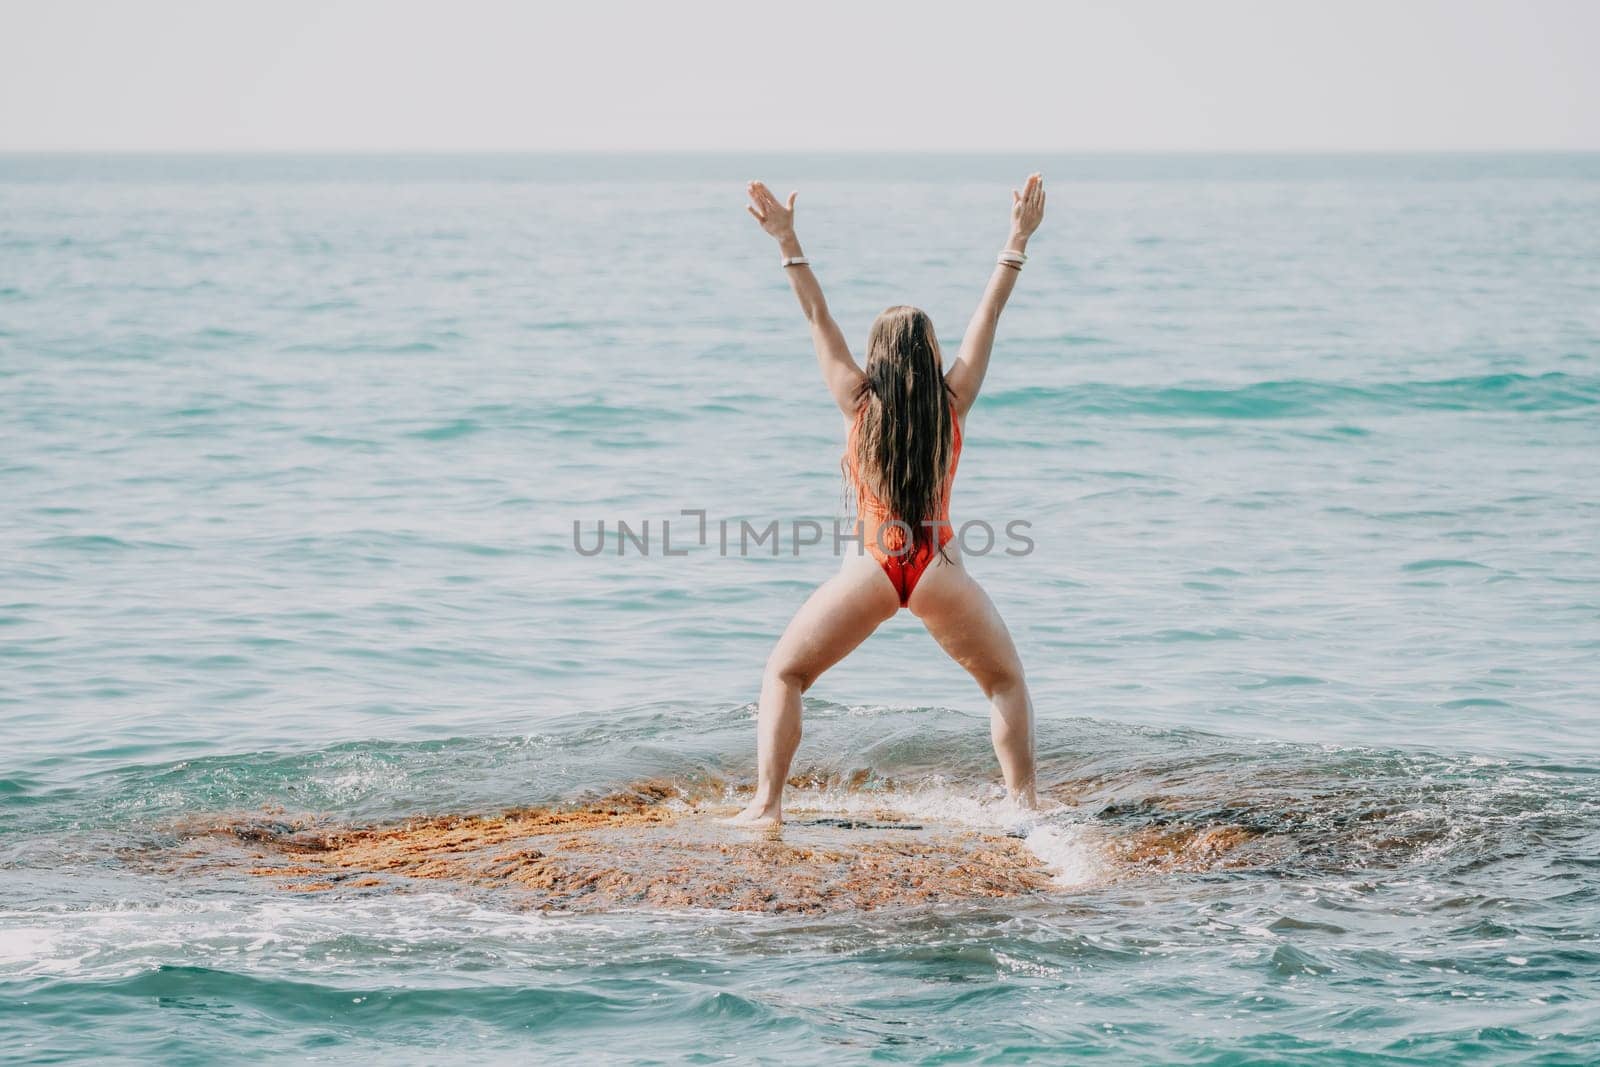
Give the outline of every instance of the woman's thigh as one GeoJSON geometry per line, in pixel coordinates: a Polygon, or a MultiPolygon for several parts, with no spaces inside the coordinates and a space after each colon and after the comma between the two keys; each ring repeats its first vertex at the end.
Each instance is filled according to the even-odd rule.
{"type": "Polygon", "coordinates": [[[983,588],[966,570],[959,557],[952,554],[953,562],[936,561],[921,577],[910,599],[910,610],[924,623],[930,634],[955,661],[968,670],[986,693],[1022,678],[1022,665],[1011,636],[998,610],[983,588]]]}
{"type": "Polygon", "coordinates": [[[816,589],[791,619],[768,660],[768,673],[798,680],[804,689],[868,637],[879,625],[899,611],[898,594],[875,558],[849,558],[837,573],[816,589]]]}

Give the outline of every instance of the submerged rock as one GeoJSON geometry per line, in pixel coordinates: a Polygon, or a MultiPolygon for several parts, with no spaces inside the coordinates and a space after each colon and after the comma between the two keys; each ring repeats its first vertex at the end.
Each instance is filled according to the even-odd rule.
{"type": "Polygon", "coordinates": [[[797,810],[782,827],[755,831],[721,822],[735,807],[694,806],[643,790],[632,790],[586,806],[526,808],[495,814],[432,817],[379,826],[332,826],[278,815],[211,822],[203,836],[219,846],[203,865],[221,863],[269,880],[285,891],[309,893],[386,892],[453,887],[463,892],[494,895],[503,905],[588,912],[632,908],[704,908],[743,911],[808,913],[1014,897],[1051,890],[1053,874],[1020,840],[956,825],[906,821],[891,811],[850,818],[811,817],[797,810]]]}

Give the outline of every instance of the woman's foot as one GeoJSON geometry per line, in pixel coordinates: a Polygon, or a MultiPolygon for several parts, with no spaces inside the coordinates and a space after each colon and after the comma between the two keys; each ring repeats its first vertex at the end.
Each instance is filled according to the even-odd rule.
{"type": "Polygon", "coordinates": [[[753,802],[735,816],[719,820],[726,824],[752,828],[767,828],[779,826],[782,822],[781,809],[777,806],[764,806],[753,802]]]}
{"type": "Polygon", "coordinates": [[[1039,810],[1039,804],[1034,786],[1030,785],[1021,790],[1008,790],[1008,800],[1019,810],[1034,812],[1039,810]]]}

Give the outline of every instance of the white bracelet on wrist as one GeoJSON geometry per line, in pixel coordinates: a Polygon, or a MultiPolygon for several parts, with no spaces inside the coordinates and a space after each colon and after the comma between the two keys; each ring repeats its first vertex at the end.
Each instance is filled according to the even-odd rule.
{"type": "Polygon", "coordinates": [[[809,265],[809,258],[803,256],[785,257],[781,259],[780,265],[785,268],[792,266],[809,265]]]}
{"type": "Polygon", "coordinates": [[[1028,256],[1024,253],[1019,251],[1008,249],[1004,249],[998,255],[997,262],[1010,263],[1020,265],[1026,262],[1028,256]]]}

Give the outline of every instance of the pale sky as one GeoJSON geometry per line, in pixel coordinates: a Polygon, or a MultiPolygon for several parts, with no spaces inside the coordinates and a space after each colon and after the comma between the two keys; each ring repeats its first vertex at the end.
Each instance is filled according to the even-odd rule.
{"type": "Polygon", "coordinates": [[[661,0],[653,3],[364,0],[0,0],[0,150],[312,151],[757,150],[1298,151],[1600,149],[1600,0],[1124,0],[726,3],[661,0]]]}

